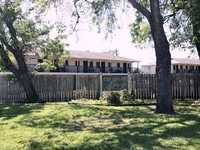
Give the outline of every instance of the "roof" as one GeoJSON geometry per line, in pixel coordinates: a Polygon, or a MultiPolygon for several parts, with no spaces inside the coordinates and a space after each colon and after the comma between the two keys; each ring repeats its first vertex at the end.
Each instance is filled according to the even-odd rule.
{"type": "Polygon", "coordinates": [[[94,60],[108,60],[115,61],[113,60],[119,61],[134,62],[139,62],[141,61],[129,58],[117,56],[114,56],[110,54],[98,52],[82,51],[77,51],[73,50],[73,52],[72,49],[70,52],[70,56],[66,56],[66,57],[75,58],[87,59],[94,60]]]}
{"type": "MultiPolygon", "coordinates": [[[[70,57],[71,58],[87,59],[92,60],[108,60],[115,61],[113,60],[117,61],[130,62],[142,62],[139,60],[137,60],[129,58],[117,56],[112,55],[107,53],[97,52],[83,51],[73,50],[69,50],[70,54],[71,55],[63,55],[63,57],[68,58],[70,57]]],[[[36,53],[40,55],[42,55],[42,52],[39,50],[34,51],[36,52],[30,52],[25,55],[36,55],[36,53]]]]}
{"type": "MultiPolygon", "coordinates": [[[[174,65],[179,65],[177,64],[182,65],[193,65],[200,66],[200,60],[195,59],[181,58],[172,58],[171,60],[171,64],[174,65]]],[[[141,66],[154,66],[157,64],[154,62],[149,63],[141,66]]]]}
{"type": "Polygon", "coordinates": [[[191,65],[199,65],[200,67],[200,60],[195,59],[191,59],[177,58],[172,58],[172,64],[178,64],[191,65]]]}

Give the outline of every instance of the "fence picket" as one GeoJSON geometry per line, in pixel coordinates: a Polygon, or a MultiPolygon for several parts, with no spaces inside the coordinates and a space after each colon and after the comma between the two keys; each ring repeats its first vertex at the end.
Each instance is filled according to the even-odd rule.
{"type": "MultiPolygon", "coordinates": [[[[101,94],[101,90],[107,94],[111,91],[117,91],[126,89],[129,90],[135,90],[136,98],[141,99],[156,99],[156,85],[157,87],[156,75],[140,74],[75,74],[53,73],[39,73],[33,78],[33,82],[40,99],[48,102],[57,101],[61,102],[66,101],[73,99],[81,98],[98,99],[101,94]]],[[[200,74],[185,74],[172,74],[172,99],[200,99],[200,74]]],[[[0,102],[26,102],[26,96],[24,90],[19,82],[13,83],[9,81],[7,77],[10,73],[8,74],[4,73],[0,75],[0,102]]],[[[102,95],[107,95],[105,94],[102,93],[102,95]]]]}

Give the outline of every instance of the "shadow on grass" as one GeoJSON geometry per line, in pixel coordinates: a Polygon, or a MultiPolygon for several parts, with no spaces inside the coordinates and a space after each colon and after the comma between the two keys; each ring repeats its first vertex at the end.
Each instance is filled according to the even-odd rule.
{"type": "MultiPolygon", "coordinates": [[[[157,148],[162,149],[179,149],[179,148],[183,149],[189,147],[193,149],[200,148],[200,117],[196,114],[181,114],[183,110],[180,110],[180,114],[172,115],[164,115],[154,114],[152,107],[147,107],[146,106],[147,110],[136,109],[120,110],[113,109],[113,106],[109,111],[113,113],[108,117],[114,121],[110,124],[111,128],[107,127],[108,128],[102,127],[93,127],[92,129],[95,134],[111,133],[115,135],[114,137],[105,139],[100,143],[94,146],[101,147],[102,145],[104,149],[153,149],[157,148]],[[126,124],[123,124],[123,118],[131,119],[130,123],[126,124]],[[114,123],[121,124],[123,126],[113,126],[114,123]]],[[[189,113],[193,112],[193,109],[189,109],[185,108],[185,110],[189,113]]],[[[87,109],[95,109],[95,111],[99,111],[95,108],[87,107],[87,109]]],[[[76,148],[78,149],[84,146],[84,144],[76,148]]],[[[89,141],[93,139],[92,138],[87,140],[89,141]]],[[[80,106],[77,108],[80,109],[80,106]]]]}
{"type": "Polygon", "coordinates": [[[12,118],[16,117],[20,115],[29,114],[33,112],[34,111],[42,111],[42,109],[44,105],[45,104],[40,104],[34,103],[30,104],[22,103],[13,103],[9,104],[0,104],[0,118],[3,118],[3,120],[8,120],[12,118]]]}
{"type": "MultiPolygon", "coordinates": [[[[166,115],[151,115],[142,111],[131,112],[133,118],[130,123],[121,126],[117,126],[110,125],[114,128],[94,127],[93,126],[92,131],[96,134],[101,134],[106,133],[115,134],[110,138],[108,137],[100,143],[99,143],[92,148],[100,147],[106,149],[157,149],[187,149],[187,147],[193,149],[200,149],[200,117],[197,115],[188,114],[166,115]],[[134,117],[140,118],[138,119],[134,117]]],[[[129,111],[121,112],[119,115],[117,110],[110,117],[110,119],[114,119],[114,122],[117,122],[117,124],[122,124],[122,119],[118,118],[123,118],[128,116],[129,111]]],[[[85,147],[86,143],[92,140],[92,138],[86,141],[76,149],[83,147],[86,149],[90,149],[92,147],[85,147]]]]}
{"type": "MultiPolygon", "coordinates": [[[[32,115],[28,117],[25,115],[18,123],[25,126],[36,128],[50,128],[54,131],[46,132],[45,135],[46,140],[41,141],[37,141],[32,138],[29,142],[29,149],[43,149],[52,147],[52,149],[68,149],[72,150],[79,149],[83,150],[96,149],[108,150],[135,149],[187,149],[188,146],[192,149],[200,148],[198,147],[200,136],[200,117],[190,106],[186,108],[182,107],[176,108],[179,114],[173,115],[166,115],[154,114],[154,110],[152,106],[140,107],[130,107],[96,106],[71,104],[66,107],[59,107],[55,110],[49,111],[50,113],[43,115],[32,115]],[[78,132],[84,138],[75,145],[69,145],[63,141],[55,141],[59,135],[67,138],[69,133],[74,133],[74,137],[78,132]],[[83,131],[89,131],[91,135],[86,135],[83,131]],[[183,112],[187,110],[187,115],[183,112]],[[54,143],[49,141],[53,139],[54,143]]],[[[7,119],[21,114],[25,114],[42,109],[43,104],[29,106],[18,104],[15,106],[5,106],[0,109],[5,113],[0,115],[2,118],[6,114],[11,114],[7,119]]],[[[195,110],[199,113],[199,109],[195,110]]]]}

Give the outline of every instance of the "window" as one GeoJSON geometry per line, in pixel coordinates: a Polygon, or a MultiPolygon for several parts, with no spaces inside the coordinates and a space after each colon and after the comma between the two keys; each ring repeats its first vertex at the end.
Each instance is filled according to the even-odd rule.
{"type": "Polygon", "coordinates": [[[58,65],[58,60],[56,59],[54,59],[53,62],[54,65],[58,65]]]}
{"type": "Polygon", "coordinates": [[[173,66],[173,70],[176,70],[176,66],[174,64],[173,66]]]}
{"type": "Polygon", "coordinates": [[[183,69],[183,67],[184,66],[180,65],[180,69],[183,69]]]}
{"type": "Polygon", "coordinates": [[[108,66],[109,67],[111,67],[111,63],[109,61],[108,66]]]}
{"type": "Polygon", "coordinates": [[[93,67],[93,62],[90,62],[90,67],[93,67]]]}
{"type": "Polygon", "coordinates": [[[178,70],[178,65],[173,65],[173,70],[177,70],[176,71],[178,70]]]}
{"type": "Polygon", "coordinates": [[[96,67],[99,68],[100,68],[100,62],[96,62],[96,67]]]}
{"type": "Polygon", "coordinates": [[[131,66],[129,62],[128,64],[128,68],[131,68],[131,66]]]}
{"type": "Polygon", "coordinates": [[[68,66],[69,64],[68,65],[68,60],[65,60],[65,65],[68,66]]]}
{"type": "Polygon", "coordinates": [[[185,66],[186,71],[188,68],[188,66],[185,66]]]}
{"type": "Polygon", "coordinates": [[[38,59],[39,64],[40,63],[43,63],[43,59],[38,59]]]}
{"type": "Polygon", "coordinates": [[[117,67],[119,68],[120,67],[120,63],[117,63],[117,67]]]}
{"type": "Polygon", "coordinates": [[[75,61],[75,66],[80,66],[80,61],[75,61]]]}

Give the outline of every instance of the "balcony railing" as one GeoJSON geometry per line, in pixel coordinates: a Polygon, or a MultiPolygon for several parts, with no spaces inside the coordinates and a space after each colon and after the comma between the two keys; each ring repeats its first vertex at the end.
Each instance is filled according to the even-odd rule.
{"type": "Polygon", "coordinates": [[[198,69],[180,69],[176,70],[173,70],[172,73],[200,73],[200,70],[198,69]]]}
{"type": "MultiPolygon", "coordinates": [[[[138,73],[138,68],[131,68],[115,67],[89,67],[77,66],[73,66],[69,65],[71,66],[56,67],[58,68],[55,70],[50,71],[53,72],[62,72],[79,73],[101,73],[99,72],[106,73],[128,73],[128,72],[130,73],[135,72],[133,73],[138,73]]],[[[33,68],[36,66],[32,64],[27,64],[28,67],[33,68]]],[[[43,69],[40,69],[36,71],[43,72],[43,69]]]]}

